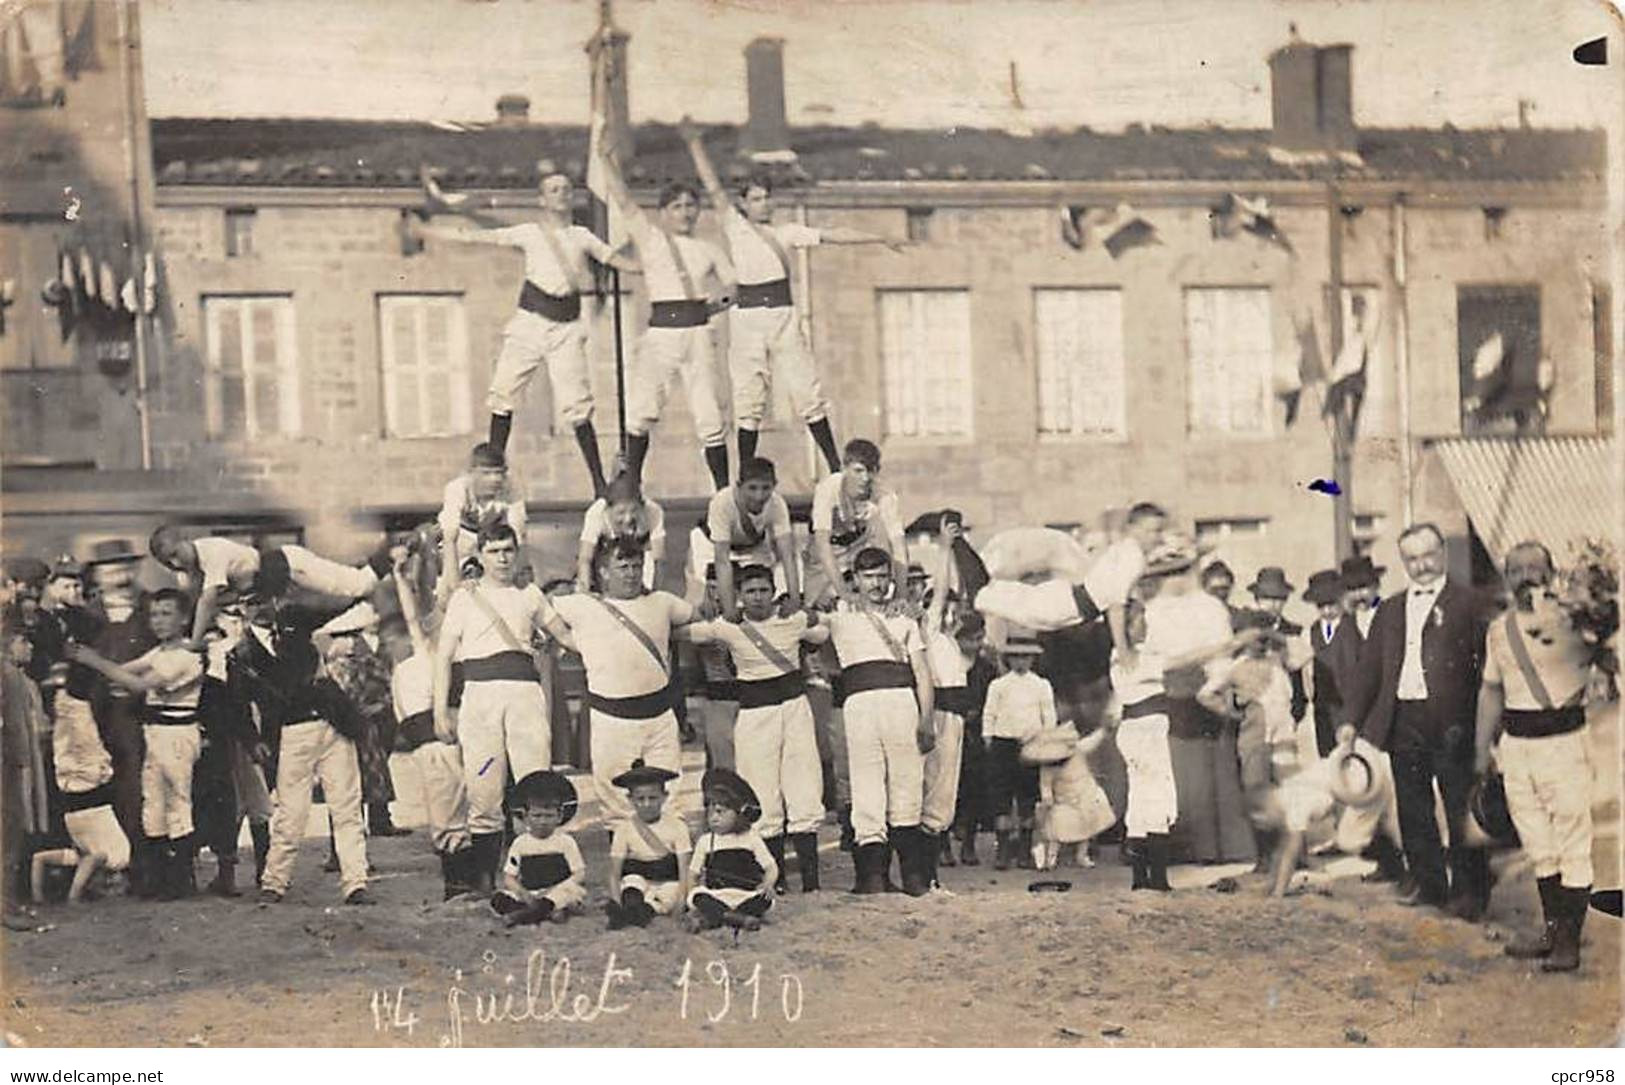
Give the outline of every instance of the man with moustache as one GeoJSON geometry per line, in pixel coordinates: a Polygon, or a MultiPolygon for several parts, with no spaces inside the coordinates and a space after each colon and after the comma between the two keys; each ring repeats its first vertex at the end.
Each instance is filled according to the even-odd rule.
{"type": "Polygon", "coordinates": [[[1394,776],[1403,847],[1416,888],[1401,898],[1405,903],[1435,906],[1472,923],[1480,920],[1487,906],[1491,883],[1485,851],[1465,846],[1464,833],[1474,754],[1473,722],[1482,668],[1486,628],[1483,603],[1474,592],[1446,580],[1444,536],[1435,524],[1424,522],[1408,526],[1397,541],[1409,586],[1384,600],[1376,611],[1352,687],[1345,696],[1344,724],[1337,733],[1340,745],[1356,732],[1389,755],[1394,776]],[[1435,815],[1434,782],[1443,798],[1450,838],[1448,860],[1435,815]]]}

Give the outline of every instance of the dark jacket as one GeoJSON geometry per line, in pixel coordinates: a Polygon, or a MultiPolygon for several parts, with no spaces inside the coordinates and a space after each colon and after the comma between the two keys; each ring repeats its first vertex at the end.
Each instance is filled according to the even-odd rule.
{"type": "MultiPolygon", "coordinates": [[[[1421,660],[1433,717],[1452,730],[1463,729],[1471,736],[1482,669],[1489,606],[1475,591],[1447,582],[1438,595],[1422,629],[1421,660]]],[[[1384,598],[1378,608],[1354,672],[1354,680],[1344,688],[1344,720],[1353,724],[1363,737],[1382,750],[1389,748],[1397,695],[1397,685],[1404,658],[1406,626],[1406,592],[1384,598]]]]}
{"type": "Polygon", "coordinates": [[[354,739],[362,729],[358,711],[336,683],[321,671],[319,655],[311,639],[312,631],[328,619],[332,614],[283,608],[274,631],[275,652],[268,651],[251,628],[227,656],[227,696],[242,704],[251,703],[259,709],[260,740],[274,746],[284,725],[319,717],[327,721],[343,736],[354,739]]]}

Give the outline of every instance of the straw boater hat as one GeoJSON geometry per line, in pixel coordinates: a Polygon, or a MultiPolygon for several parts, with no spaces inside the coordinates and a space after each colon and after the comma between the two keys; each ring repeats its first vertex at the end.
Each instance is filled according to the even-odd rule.
{"type": "MultiPolygon", "coordinates": [[[[1477,780],[1469,791],[1468,808],[1471,815],[1469,830],[1476,828],[1486,838],[1477,846],[1518,847],[1520,842],[1519,835],[1508,809],[1502,776],[1493,771],[1477,780]]],[[[1466,835],[1470,838],[1474,835],[1470,830],[1466,835]]]]}
{"type": "Polygon", "coordinates": [[[1382,791],[1376,768],[1371,758],[1353,744],[1336,747],[1330,755],[1334,770],[1331,775],[1330,790],[1335,800],[1346,806],[1361,808],[1367,807],[1380,800],[1382,791]]]}
{"type": "Polygon", "coordinates": [[[1335,570],[1326,569],[1312,573],[1303,595],[1305,601],[1315,605],[1327,604],[1340,602],[1344,588],[1342,576],[1335,570]]]}
{"type": "Polygon", "coordinates": [[[734,771],[723,767],[715,767],[704,772],[701,783],[702,793],[707,804],[716,803],[737,811],[747,824],[753,824],[762,814],[760,801],[749,783],[734,771]]]}
{"type": "Polygon", "coordinates": [[[1045,728],[1022,744],[1019,755],[1023,763],[1034,765],[1058,764],[1066,762],[1076,752],[1079,736],[1075,727],[1070,721],[1051,728],[1045,728]]]}
{"type": "Polygon", "coordinates": [[[1029,630],[1022,628],[1009,630],[1006,635],[1004,646],[1001,651],[1005,655],[1028,655],[1035,656],[1042,655],[1043,650],[1035,634],[1029,630]]]}
{"type": "Polygon", "coordinates": [[[511,794],[511,800],[515,806],[533,802],[543,805],[557,805],[560,811],[561,825],[569,822],[577,812],[579,803],[575,787],[565,775],[551,770],[541,770],[527,774],[514,784],[511,794]]]}
{"type": "Polygon", "coordinates": [[[629,769],[613,777],[611,782],[617,787],[628,790],[640,785],[653,784],[663,785],[680,777],[678,773],[656,766],[646,765],[642,759],[635,759],[629,769]]]}
{"type": "Polygon", "coordinates": [[[1295,587],[1289,583],[1283,568],[1270,566],[1261,568],[1247,590],[1257,598],[1286,599],[1291,597],[1295,587]]]}
{"type": "Polygon", "coordinates": [[[1186,571],[1196,564],[1200,557],[1200,551],[1194,540],[1181,533],[1167,532],[1160,543],[1147,555],[1145,572],[1147,576],[1168,575],[1186,571]]]}

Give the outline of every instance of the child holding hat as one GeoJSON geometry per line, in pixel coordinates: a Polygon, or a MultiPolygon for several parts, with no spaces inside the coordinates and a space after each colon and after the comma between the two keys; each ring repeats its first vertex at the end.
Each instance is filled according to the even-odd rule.
{"type": "Polygon", "coordinates": [[[707,830],[697,841],[690,865],[690,875],[697,883],[687,896],[692,912],[690,926],[695,932],[727,925],[748,930],[758,929],[773,900],[779,866],[753,825],[761,813],[760,804],[749,784],[733,770],[713,767],[702,778],[707,830]]]}
{"type": "Polygon", "coordinates": [[[635,760],[630,768],[614,777],[612,783],[627,792],[634,815],[615,822],[610,849],[609,885],[612,898],[605,907],[611,930],[627,926],[645,927],[656,915],[672,914],[682,908],[689,891],[689,856],[693,848],[687,826],[679,815],[665,809],[668,782],[678,779],[679,773],[635,760]]]}
{"type": "Polygon", "coordinates": [[[491,897],[491,907],[509,927],[546,921],[563,922],[572,910],[578,910],[586,898],[584,862],[575,840],[561,829],[575,814],[579,803],[574,786],[563,774],[541,769],[527,774],[512,787],[510,803],[523,820],[524,829],[510,845],[504,865],[502,885],[491,897]]]}

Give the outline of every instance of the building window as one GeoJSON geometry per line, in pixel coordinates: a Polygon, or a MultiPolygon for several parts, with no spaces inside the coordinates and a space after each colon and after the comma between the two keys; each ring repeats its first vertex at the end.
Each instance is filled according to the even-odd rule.
{"type": "Polygon", "coordinates": [[[1545,393],[1541,387],[1540,287],[1536,285],[1459,286],[1457,297],[1457,313],[1462,435],[1510,434],[1540,432],[1544,426],[1545,393]]]}
{"type": "Polygon", "coordinates": [[[972,428],[969,292],[964,290],[880,291],[881,334],[885,390],[887,434],[897,436],[969,436],[972,428]]]}
{"type": "Polygon", "coordinates": [[[925,208],[914,207],[906,209],[906,235],[908,240],[912,242],[927,242],[931,240],[931,225],[933,214],[933,208],[925,208]]]}
{"type": "Polygon", "coordinates": [[[1233,435],[1266,436],[1272,431],[1272,328],[1270,291],[1266,288],[1189,288],[1185,293],[1186,329],[1190,363],[1188,414],[1190,432],[1194,435],[1233,435]]]}
{"type": "Polygon", "coordinates": [[[242,257],[252,255],[254,251],[254,238],[253,231],[257,212],[251,208],[228,208],[225,212],[225,248],[227,258],[242,257]]]}
{"type": "Polygon", "coordinates": [[[472,431],[472,413],[464,304],[461,295],[399,295],[379,295],[378,302],[384,400],[384,432],[387,437],[404,438],[459,436],[472,431]]]}
{"type": "Polygon", "coordinates": [[[1038,428],[1039,434],[1120,438],[1126,435],[1125,385],[1121,293],[1120,289],[1041,289],[1034,291],[1038,374],[1038,428]]]}
{"type": "Polygon", "coordinates": [[[1230,517],[1225,518],[1199,519],[1195,521],[1196,540],[1199,544],[1216,545],[1231,541],[1261,539],[1267,535],[1268,518],[1258,517],[1230,517]]]}
{"type": "Polygon", "coordinates": [[[299,389],[293,302],[290,295],[210,297],[203,298],[206,348],[205,416],[208,436],[224,438],[251,438],[270,435],[297,436],[300,431],[299,389]]]}

